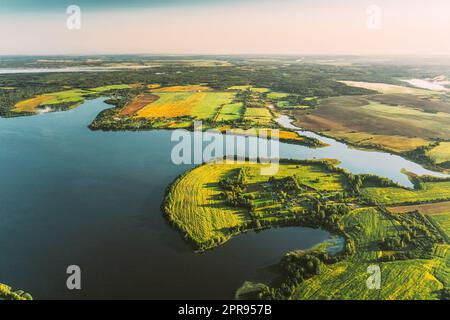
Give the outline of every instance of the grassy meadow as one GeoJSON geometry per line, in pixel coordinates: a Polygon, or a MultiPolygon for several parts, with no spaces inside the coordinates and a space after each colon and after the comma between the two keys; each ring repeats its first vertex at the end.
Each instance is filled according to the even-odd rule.
{"type": "Polygon", "coordinates": [[[345,229],[355,241],[356,247],[356,254],[338,263],[325,266],[320,274],[305,281],[295,289],[293,299],[334,299],[345,300],[349,299],[366,300],[396,300],[439,299],[439,291],[450,284],[449,279],[441,279],[438,269],[442,267],[450,257],[449,247],[446,246],[445,256],[434,255],[431,259],[411,259],[399,261],[380,262],[378,258],[391,253],[380,250],[377,244],[382,239],[397,235],[401,230],[399,224],[375,209],[356,209],[344,218],[345,229]],[[382,277],[381,290],[371,290],[367,288],[366,282],[368,277],[367,268],[373,264],[380,265],[382,277]]]}
{"type": "Polygon", "coordinates": [[[256,221],[274,223],[281,221],[295,208],[302,209],[301,201],[320,192],[330,194],[343,192],[344,177],[339,174],[330,172],[319,163],[310,165],[290,164],[280,164],[279,170],[274,179],[283,179],[294,175],[299,178],[298,183],[302,184],[304,189],[297,202],[286,203],[287,199],[280,198],[273,186],[268,182],[270,177],[261,175],[260,170],[268,165],[258,164],[212,164],[201,165],[182,176],[174,182],[166,196],[164,208],[169,220],[182,230],[183,234],[199,248],[208,249],[216,246],[230,239],[232,235],[246,230],[255,228],[252,223],[256,221]],[[251,200],[252,209],[241,207],[233,207],[223,197],[224,190],[220,185],[221,179],[233,176],[239,170],[244,168],[248,169],[248,176],[241,195],[251,200]]]}
{"type": "Polygon", "coordinates": [[[375,83],[351,81],[339,81],[348,86],[376,91],[376,94],[363,95],[341,96],[321,99],[314,108],[300,109],[291,109],[298,126],[338,139],[350,144],[361,147],[379,149],[400,154],[424,165],[433,170],[448,171],[449,160],[448,142],[450,138],[450,104],[446,95],[441,92],[383,83],[375,83]]]}
{"type": "Polygon", "coordinates": [[[130,85],[110,85],[106,86],[96,87],[89,89],[70,89],[41,95],[28,99],[16,103],[12,111],[13,112],[18,114],[23,113],[31,114],[38,113],[39,109],[48,107],[54,110],[65,110],[74,108],[84,102],[86,98],[94,97],[111,91],[130,88],[130,85]]]}
{"type": "MultiPolygon", "coordinates": [[[[281,162],[277,175],[271,176],[260,175],[261,164],[238,163],[202,165],[188,172],[175,181],[166,194],[164,210],[168,218],[196,248],[203,250],[214,248],[246,230],[288,225],[316,226],[342,236],[346,241],[345,249],[334,258],[327,253],[328,245],[324,244],[303,252],[290,253],[300,257],[304,255],[323,258],[319,273],[288,281],[290,271],[272,286],[246,282],[236,295],[258,292],[259,296],[287,299],[440,299],[442,293],[450,284],[448,264],[450,257],[448,201],[416,205],[414,212],[401,207],[389,208],[389,211],[366,203],[357,196],[351,196],[352,178],[345,173],[321,162],[281,162]],[[367,268],[374,264],[380,266],[382,274],[381,290],[369,290],[365,284],[368,277],[367,268]]],[[[378,199],[382,194],[385,205],[392,202],[424,201],[448,199],[450,192],[448,182],[426,182],[423,190],[412,190],[390,187],[364,188],[360,191],[378,199]]]]}
{"type": "Polygon", "coordinates": [[[419,203],[441,201],[445,201],[450,199],[450,181],[444,181],[442,182],[427,182],[423,183],[423,188],[420,190],[413,190],[396,187],[388,187],[382,188],[378,187],[369,188],[365,188],[364,192],[366,193],[380,204],[387,205],[419,203]]]}

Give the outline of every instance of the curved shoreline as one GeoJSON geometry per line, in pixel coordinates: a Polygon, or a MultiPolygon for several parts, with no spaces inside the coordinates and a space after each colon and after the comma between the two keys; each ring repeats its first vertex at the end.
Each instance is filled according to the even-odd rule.
{"type": "MultiPolygon", "coordinates": [[[[188,243],[198,252],[202,252],[214,249],[224,244],[237,236],[248,232],[255,231],[255,232],[274,228],[293,227],[301,227],[326,230],[332,236],[342,237],[346,242],[348,238],[345,233],[340,233],[338,229],[320,223],[316,221],[299,221],[297,217],[289,217],[270,222],[268,225],[256,226],[252,223],[248,222],[242,225],[242,228],[236,231],[228,233],[218,241],[214,238],[210,238],[208,241],[215,240],[211,245],[205,245],[205,242],[199,242],[191,235],[183,224],[173,217],[174,213],[170,207],[176,201],[173,194],[181,181],[196,170],[204,166],[210,165],[212,163],[204,163],[186,171],[175,179],[165,190],[164,197],[161,207],[164,216],[170,224],[182,234],[183,238],[188,243]]],[[[288,159],[280,161],[280,164],[305,165],[330,166],[326,168],[331,168],[332,172],[342,174],[349,174],[343,169],[332,166],[325,161],[317,160],[293,160],[288,159]]],[[[238,211],[239,208],[229,207],[238,211]]]]}
{"type": "MultiPolygon", "coordinates": [[[[410,151],[400,152],[395,151],[382,146],[383,145],[360,145],[344,139],[345,138],[336,137],[325,132],[306,129],[306,130],[299,127],[293,124],[296,120],[291,118],[291,116],[286,114],[279,114],[279,117],[275,121],[285,128],[288,128],[299,133],[302,136],[299,132],[309,132],[321,137],[333,140],[346,145],[352,147],[357,150],[366,151],[373,151],[387,153],[391,155],[395,155],[417,164],[423,166],[424,169],[445,175],[450,176],[450,170],[443,168],[438,165],[427,162],[410,156],[410,153],[415,151],[416,149],[410,151]],[[278,121],[276,121],[283,117],[289,119],[289,125],[285,126],[278,121]]],[[[310,137],[306,135],[305,137],[310,137]]],[[[323,141],[320,142],[324,143],[323,141]]]]}

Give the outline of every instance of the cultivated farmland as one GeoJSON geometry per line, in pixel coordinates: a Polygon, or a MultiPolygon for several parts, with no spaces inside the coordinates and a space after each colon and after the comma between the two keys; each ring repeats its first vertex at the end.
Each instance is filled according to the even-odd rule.
{"type": "Polygon", "coordinates": [[[295,207],[302,211],[309,202],[308,197],[319,192],[323,194],[333,194],[342,192],[345,179],[340,173],[331,173],[324,164],[319,162],[308,164],[299,162],[290,164],[280,164],[279,170],[273,178],[261,175],[261,169],[268,166],[261,164],[208,164],[198,167],[182,176],[174,182],[166,196],[164,208],[169,220],[177,226],[189,240],[193,242],[197,248],[206,249],[214,247],[228,240],[233,235],[249,229],[257,229],[266,224],[281,224],[289,220],[292,211],[295,207]],[[245,175],[239,196],[249,205],[240,204],[224,196],[228,192],[233,192],[226,187],[227,183],[235,178],[240,174],[245,175]],[[287,193],[281,197],[277,190],[290,182],[290,178],[295,176],[294,180],[301,195],[296,199],[292,198],[290,203],[285,202],[293,196],[287,193]]]}

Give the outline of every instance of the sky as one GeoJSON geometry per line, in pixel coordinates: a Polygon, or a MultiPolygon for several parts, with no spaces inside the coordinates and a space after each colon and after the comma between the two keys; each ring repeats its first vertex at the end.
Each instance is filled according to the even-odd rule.
{"type": "Polygon", "coordinates": [[[332,54],[373,55],[450,55],[450,42],[448,38],[450,31],[450,1],[446,0],[222,0],[42,0],[0,0],[0,55],[93,54],[130,54],[134,53],[165,54],[332,54]],[[66,22],[69,18],[73,27],[74,16],[66,12],[69,5],[77,5],[80,9],[80,29],[69,29],[66,22]]]}

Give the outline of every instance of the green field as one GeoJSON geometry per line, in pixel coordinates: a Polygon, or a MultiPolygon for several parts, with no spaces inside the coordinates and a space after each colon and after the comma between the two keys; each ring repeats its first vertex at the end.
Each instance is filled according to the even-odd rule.
{"type": "Polygon", "coordinates": [[[244,119],[253,123],[256,123],[261,125],[265,125],[271,122],[272,118],[272,116],[270,112],[267,108],[247,108],[245,112],[244,119]]]}
{"type": "Polygon", "coordinates": [[[243,103],[240,102],[236,103],[225,104],[220,111],[217,117],[217,122],[238,120],[242,118],[244,112],[244,108],[243,103]]]}
{"type": "Polygon", "coordinates": [[[43,94],[32,98],[20,101],[17,103],[12,111],[16,113],[36,113],[41,108],[49,107],[53,110],[64,110],[71,109],[78,106],[85,101],[86,98],[94,97],[107,92],[122,89],[127,89],[131,87],[128,85],[110,85],[108,86],[96,87],[88,89],[71,89],[43,94]]]}
{"type": "Polygon", "coordinates": [[[435,163],[439,164],[447,162],[450,162],[450,142],[440,142],[438,146],[434,148],[427,152],[427,154],[435,163]]]}
{"type": "Polygon", "coordinates": [[[448,244],[450,244],[450,211],[448,211],[443,213],[430,215],[429,218],[434,224],[442,233],[448,244]]]}
{"type": "MultiPolygon", "coordinates": [[[[325,266],[321,274],[305,281],[296,288],[293,299],[383,299],[390,300],[429,299],[440,299],[437,292],[450,284],[449,279],[438,279],[439,273],[435,270],[445,264],[447,258],[436,255],[431,259],[415,259],[400,261],[380,262],[379,258],[391,252],[384,252],[378,248],[377,242],[384,238],[397,235],[401,230],[400,225],[375,209],[357,209],[344,218],[345,227],[355,241],[356,245],[356,253],[351,257],[335,264],[325,266]],[[368,266],[374,264],[380,265],[382,277],[381,290],[369,290],[366,285],[366,281],[369,275],[367,271],[368,266]]],[[[447,256],[450,252],[447,247],[447,256]]]]}
{"type": "Polygon", "coordinates": [[[208,249],[227,241],[232,235],[248,229],[254,229],[252,223],[259,221],[259,223],[277,223],[290,215],[292,210],[303,208],[308,201],[307,196],[315,196],[319,191],[323,194],[335,194],[343,191],[344,177],[340,174],[328,172],[320,163],[310,165],[281,164],[274,178],[279,179],[296,176],[303,189],[297,199],[287,202],[289,194],[280,199],[272,183],[267,182],[270,176],[261,175],[260,169],[268,165],[256,164],[209,164],[198,167],[177,179],[166,196],[165,203],[165,211],[170,221],[176,225],[183,233],[197,248],[208,249]],[[222,195],[225,191],[219,184],[220,180],[235,175],[237,170],[244,168],[249,169],[248,178],[240,195],[250,200],[253,209],[243,206],[231,206],[222,195]]]}
{"type": "MultiPolygon", "coordinates": [[[[429,215],[436,223],[432,223],[422,213],[389,213],[383,209],[369,206],[349,194],[351,185],[349,175],[321,162],[294,162],[280,163],[279,171],[272,177],[260,174],[261,165],[245,163],[225,164],[205,164],[190,171],[176,180],[166,195],[164,208],[168,218],[196,248],[204,250],[213,248],[227,241],[233,236],[250,229],[266,228],[279,225],[292,225],[315,226],[343,236],[346,241],[345,250],[332,262],[321,262],[320,273],[313,276],[307,275],[304,281],[293,282],[287,279],[273,289],[265,284],[253,284],[247,281],[237,293],[237,298],[266,295],[278,299],[440,299],[443,290],[449,286],[449,247],[441,230],[448,230],[448,215],[429,215]],[[382,280],[380,291],[367,289],[366,281],[368,277],[367,268],[374,263],[381,268],[382,280]],[[288,290],[285,283],[290,283],[288,290]]],[[[366,188],[361,192],[382,195],[385,203],[396,201],[429,201],[441,197],[447,198],[450,193],[449,182],[426,182],[423,187],[427,190],[413,191],[391,187],[366,188]]],[[[299,257],[306,254],[327,257],[328,244],[324,243],[305,252],[289,253],[299,257]]]]}
{"type": "Polygon", "coordinates": [[[200,103],[195,106],[191,115],[197,119],[213,119],[216,115],[222,105],[226,105],[232,102],[234,97],[234,93],[226,92],[212,92],[214,93],[209,93],[202,99],[200,103]]]}
{"type": "Polygon", "coordinates": [[[130,85],[124,84],[119,84],[115,85],[110,85],[98,87],[90,89],[90,90],[98,92],[105,92],[113,90],[128,89],[130,88],[130,85]]]}
{"type": "Polygon", "coordinates": [[[158,92],[154,93],[160,98],[152,103],[145,106],[137,112],[137,117],[147,118],[151,119],[160,118],[173,119],[177,117],[188,117],[192,119],[203,120],[212,120],[217,114],[222,106],[230,103],[233,99],[235,93],[229,92],[204,92],[182,91],[170,91],[166,92],[158,92]]]}
{"type": "Polygon", "coordinates": [[[266,88],[262,88],[256,87],[249,85],[236,85],[238,86],[233,86],[228,88],[228,90],[236,90],[240,91],[249,90],[253,92],[261,93],[265,93],[270,92],[270,89],[266,88]]]}
{"type": "Polygon", "coordinates": [[[270,99],[277,100],[288,97],[290,95],[287,93],[275,92],[271,92],[267,94],[267,98],[270,99]]]}
{"type": "Polygon", "coordinates": [[[450,182],[427,182],[423,183],[423,190],[411,190],[400,188],[395,188],[391,187],[387,188],[366,188],[365,192],[379,203],[386,205],[419,203],[423,202],[440,201],[448,200],[450,197],[450,182]]]}

